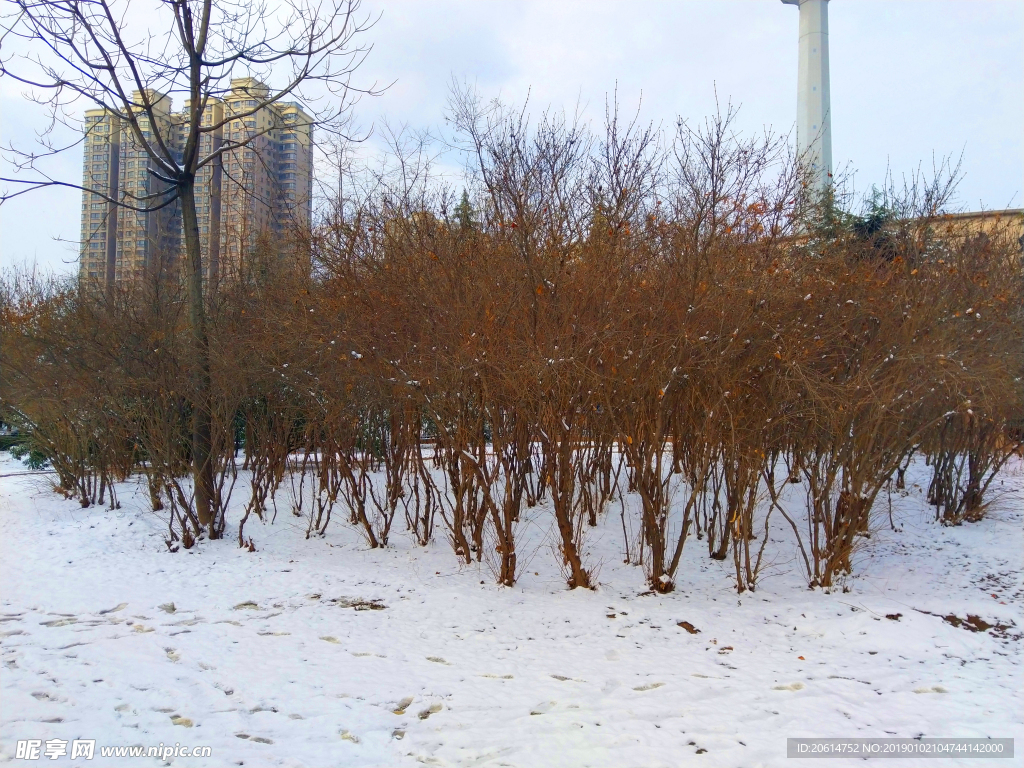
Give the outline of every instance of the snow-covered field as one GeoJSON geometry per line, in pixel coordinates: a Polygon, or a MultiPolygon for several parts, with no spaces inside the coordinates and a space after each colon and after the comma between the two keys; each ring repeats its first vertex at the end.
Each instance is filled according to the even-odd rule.
{"type": "MultiPolygon", "coordinates": [[[[589,563],[600,564],[597,591],[566,590],[551,550],[547,513],[532,509],[525,525],[527,566],[515,589],[497,587],[487,566],[459,568],[443,539],[423,550],[398,531],[389,550],[368,551],[356,533],[336,518],[324,539],[304,540],[305,522],[283,511],[273,526],[248,523],[258,551],[241,550],[231,538],[171,554],[165,545],[166,520],[148,510],[145,489],[130,482],[120,489],[121,510],[85,509],[52,493],[47,475],[9,476],[25,467],[0,453],[0,708],[0,760],[19,765],[70,762],[14,758],[18,739],[96,739],[96,758],[71,764],[164,765],[154,758],[100,759],[100,746],[176,744],[212,747],[212,758],[173,758],[173,765],[248,766],[778,766],[785,762],[787,736],[1014,737],[1024,750],[1024,680],[1022,676],[1024,467],[1017,461],[994,483],[1000,495],[986,521],[953,529],[936,526],[919,487],[894,498],[895,533],[886,525],[865,542],[846,593],[807,590],[790,545],[781,537],[758,592],[736,596],[729,562],[711,561],[702,542],[691,538],[673,595],[646,596],[640,569],[623,563],[618,510],[588,538],[589,563]],[[977,615],[1008,630],[973,632],[942,619],[977,615]]],[[[922,765],[971,765],[969,760],[929,760],[922,765]]]]}

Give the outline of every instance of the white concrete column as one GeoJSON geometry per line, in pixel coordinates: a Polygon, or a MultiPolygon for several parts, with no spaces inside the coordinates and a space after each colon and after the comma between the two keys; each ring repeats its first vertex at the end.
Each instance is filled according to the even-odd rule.
{"type": "Polygon", "coordinates": [[[811,185],[820,193],[830,185],[832,178],[832,156],[829,73],[828,0],[781,0],[785,4],[799,5],[799,53],[798,76],[797,137],[797,153],[811,174],[811,185]]]}

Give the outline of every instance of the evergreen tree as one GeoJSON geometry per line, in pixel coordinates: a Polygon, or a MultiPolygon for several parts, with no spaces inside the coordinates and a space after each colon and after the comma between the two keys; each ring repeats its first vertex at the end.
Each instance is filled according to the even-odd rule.
{"type": "Polygon", "coordinates": [[[476,228],[475,212],[471,204],[468,193],[464,188],[461,199],[454,211],[454,217],[460,231],[468,231],[476,228]]]}

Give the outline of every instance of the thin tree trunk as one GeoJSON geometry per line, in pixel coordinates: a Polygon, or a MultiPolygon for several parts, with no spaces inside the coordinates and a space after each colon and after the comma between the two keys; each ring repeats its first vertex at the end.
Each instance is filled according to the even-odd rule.
{"type": "Polygon", "coordinates": [[[194,194],[194,177],[190,176],[178,184],[186,251],[186,276],[191,332],[194,398],[193,405],[192,462],[196,509],[200,523],[207,528],[211,538],[217,538],[219,533],[213,519],[219,511],[213,508],[214,490],[211,429],[211,382],[209,348],[204,301],[202,260],[194,194]]]}

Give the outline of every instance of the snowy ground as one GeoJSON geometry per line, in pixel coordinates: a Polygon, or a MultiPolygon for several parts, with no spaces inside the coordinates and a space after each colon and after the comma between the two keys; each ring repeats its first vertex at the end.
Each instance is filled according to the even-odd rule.
{"type": "MultiPolygon", "coordinates": [[[[618,512],[589,538],[590,563],[600,563],[597,591],[566,591],[550,548],[545,513],[531,510],[529,563],[516,589],[499,588],[486,567],[458,568],[444,540],[422,550],[399,532],[391,549],[368,551],[354,532],[336,520],[325,539],[304,540],[305,522],[281,513],[275,525],[249,524],[258,551],[241,551],[231,539],[172,554],[164,546],[165,520],[147,510],[144,490],[129,483],[121,489],[122,510],[84,509],[51,493],[46,475],[5,476],[25,468],[0,453],[0,693],[0,763],[33,764],[14,757],[17,739],[97,739],[97,758],[72,764],[163,765],[153,758],[100,760],[98,746],[178,744],[212,746],[212,759],[175,758],[173,765],[248,766],[779,766],[790,736],[1013,737],[1024,751],[1024,682],[1022,678],[1024,467],[1018,462],[1005,471],[1000,500],[984,522],[952,529],[936,526],[918,488],[894,502],[898,533],[882,529],[865,544],[847,594],[808,591],[784,540],[758,592],[736,597],[728,563],[710,561],[702,542],[691,539],[674,595],[645,597],[641,570],[622,563],[618,512]],[[1002,636],[955,627],[942,619],[950,614],[1011,626],[1002,636]],[[677,625],[683,620],[700,630],[694,635],[677,625]]],[[[938,760],[923,765],[971,765],[972,761],[938,760]]]]}

